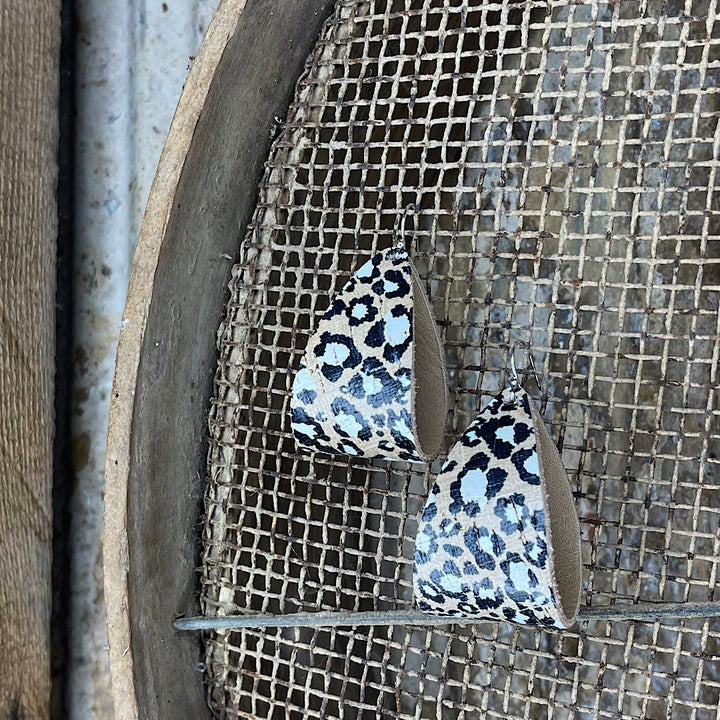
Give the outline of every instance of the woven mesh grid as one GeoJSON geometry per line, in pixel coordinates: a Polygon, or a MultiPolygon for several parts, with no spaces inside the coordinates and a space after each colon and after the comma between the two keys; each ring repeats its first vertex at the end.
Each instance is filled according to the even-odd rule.
{"type": "MultiPolygon", "coordinates": [[[[456,438],[505,379],[510,346],[527,342],[542,377],[541,389],[528,380],[570,474],[583,533],[584,604],[714,599],[720,540],[718,362],[720,355],[720,194],[720,25],[714,0],[597,2],[478,0],[340,0],[319,41],[267,164],[255,213],[234,268],[225,322],[221,327],[207,479],[202,600],[204,613],[406,609],[412,605],[412,543],[434,468],[331,458],[298,453],[287,420],[293,368],[330,296],[377,249],[390,245],[401,209],[411,201],[420,207],[411,234],[412,254],[435,310],[445,345],[452,393],[448,435],[456,438]]],[[[225,631],[206,635],[208,698],[218,718],[662,718],[702,720],[720,717],[720,621],[699,619],[655,623],[591,621],[569,632],[542,631],[498,623],[442,629],[383,627],[225,631]]]]}

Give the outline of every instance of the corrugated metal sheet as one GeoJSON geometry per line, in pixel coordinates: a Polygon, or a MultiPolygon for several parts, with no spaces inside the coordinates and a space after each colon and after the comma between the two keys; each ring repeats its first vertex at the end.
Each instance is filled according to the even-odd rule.
{"type": "Polygon", "coordinates": [[[73,454],[75,481],[71,499],[71,548],[72,554],[71,639],[68,698],[72,718],[105,720],[112,717],[109,682],[100,542],[103,506],[103,476],[109,399],[118,337],[133,251],[153,175],[180,92],[192,61],[218,0],[170,0],[166,2],[141,0],[100,2],[93,0],[78,0],[76,164],[73,425],[73,454]]]}

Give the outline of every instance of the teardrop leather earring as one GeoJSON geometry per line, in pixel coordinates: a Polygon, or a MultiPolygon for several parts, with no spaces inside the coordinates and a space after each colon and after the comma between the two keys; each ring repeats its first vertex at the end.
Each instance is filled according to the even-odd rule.
{"type": "Polygon", "coordinates": [[[510,385],[482,410],[457,442],[433,486],[419,523],[414,562],[414,594],[419,609],[436,615],[513,621],[520,624],[565,627],[573,624],[578,612],[582,578],[579,524],[568,479],[559,453],[533,403],[518,381],[512,353],[513,376],[510,385]]]}
{"type": "Polygon", "coordinates": [[[444,353],[429,303],[405,246],[405,220],[411,205],[402,216],[400,241],[392,247],[380,252],[356,271],[331,304],[309,341],[293,385],[291,404],[291,424],[297,442],[313,451],[396,460],[429,462],[442,447],[447,409],[447,388],[444,353]]]}

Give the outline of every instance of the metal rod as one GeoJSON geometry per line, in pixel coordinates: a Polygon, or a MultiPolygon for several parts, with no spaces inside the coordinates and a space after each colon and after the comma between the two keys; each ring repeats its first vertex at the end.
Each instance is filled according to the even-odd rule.
{"type": "MultiPolygon", "coordinates": [[[[358,612],[336,611],[302,612],[281,615],[263,614],[234,615],[228,616],[179,618],[172,623],[177,630],[223,630],[247,628],[296,627],[316,628],[346,626],[393,625],[433,626],[478,624],[484,620],[473,618],[439,617],[415,610],[405,611],[366,611],[358,612]]],[[[653,621],[666,618],[707,618],[720,616],[720,602],[682,602],[678,603],[644,603],[633,605],[621,604],[581,608],[578,620],[626,620],[653,621]]]]}

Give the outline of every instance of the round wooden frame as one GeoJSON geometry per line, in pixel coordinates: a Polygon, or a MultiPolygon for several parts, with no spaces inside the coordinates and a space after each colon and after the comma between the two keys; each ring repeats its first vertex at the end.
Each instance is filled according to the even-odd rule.
{"type": "Polygon", "coordinates": [[[201,658],[199,637],[174,630],[171,622],[181,614],[196,614],[199,551],[196,527],[200,512],[205,464],[207,411],[216,363],[216,331],[220,321],[231,265],[255,206],[257,187],[269,151],[275,115],[284,116],[303,66],[334,3],[330,0],[222,0],[188,77],[157,169],[138,242],[119,342],[107,447],[104,546],[104,568],[115,720],[208,716],[198,662],[201,658]]]}

